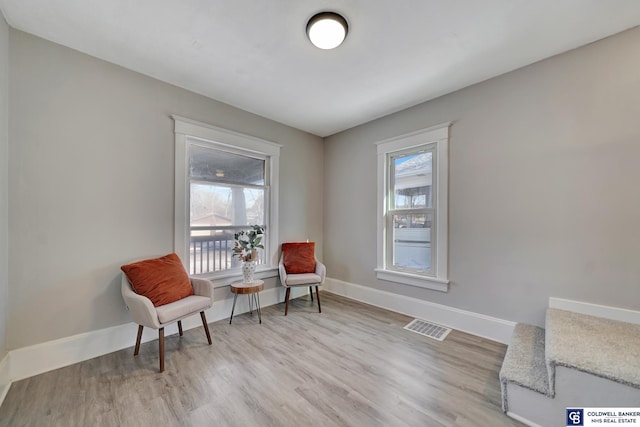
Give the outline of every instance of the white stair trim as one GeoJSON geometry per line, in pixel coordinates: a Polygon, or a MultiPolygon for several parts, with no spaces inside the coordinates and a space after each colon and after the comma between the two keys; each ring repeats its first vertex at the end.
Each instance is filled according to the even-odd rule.
{"type": "Polygon", "coordinates": [[[509,321],[477,313],[388,292],[327,277],[322,289],[341,296],[399,313],[429,321],[458,330],[505,344],[509,344],[516,323],[509,321]]]}
{"type": "Polygon", "coordinates": [[[640,311],[636,311],[632,310],[615,307],[583,302],[564,299],[553,297],[549,297],[549,308],[555,308],[608,319],[621,321],[629,323],[640,324],[640,311]]]}
{"type": "Polygon", "coordinates": [[[506,415],[530,427],[544,427],[531,421],[517,414],[511,412],[507,412],[506,415]]]}

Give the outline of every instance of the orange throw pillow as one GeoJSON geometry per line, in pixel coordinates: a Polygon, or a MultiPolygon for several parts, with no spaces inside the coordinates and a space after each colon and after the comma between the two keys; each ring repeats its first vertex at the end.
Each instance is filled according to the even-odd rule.
{"type": "Polygon", "coordinates": [[[184,268],[178,256],[174,253],[158,258],[145,260],[121,266],[122,271],[125,273],[136,293],[144,296],[150,299],[154,306],[161,306],[181,299],[194,294],[193,289],[189,277],[184,268]]]}
{"type": "Polygon", "coordinates": [[[282,243],[283,259],[283,263],[288,274],[315,273],[316,265],[314,253],[315,249],[315,242],[308,242],[304,243],[282,243]]]}

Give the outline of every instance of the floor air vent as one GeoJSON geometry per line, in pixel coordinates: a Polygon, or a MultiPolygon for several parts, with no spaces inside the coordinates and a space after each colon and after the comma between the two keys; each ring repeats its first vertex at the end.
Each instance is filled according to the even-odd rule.
{"type": "Polygon", "coordinates": [[[419,319],[415,319],[403,328],[405,329],[440,341],[443,341],[452,329],[442,326],[419,319]]]}

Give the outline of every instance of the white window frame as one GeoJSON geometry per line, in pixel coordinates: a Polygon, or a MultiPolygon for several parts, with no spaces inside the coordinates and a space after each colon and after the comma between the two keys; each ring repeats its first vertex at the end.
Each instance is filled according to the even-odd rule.
{"type": "Polygon", "coordinates": [[[378,160],[377,165],[378,178],[377,255],[376,277],[380,279],[433,290],[447,292],[449,283],[448,272],[448,149],[450,122],[438,125],[381,141],[376,143],[378,160]],[[434,186],[432,190],[434,195],[434,221],[435,227],[432,228],[432,271],[428,274],[419,274],[392,269],[390,265],[392,242],[388,242],[389,228],[393,226],[388,219],[389,201],[392,195],[389,160],[392,155],[423,147],[434,145],[433,167],[434,175],[434,186]]]}
{"type": "MultiPolygon", "coordinates": [[[[278,267],[277,250],[279,236],[278,232],[279,168],[280,144],[193,120],[173,115],[175,126],[175,204],[174,227],[174,251],[178,254],[188,270],[189,266],[190,218],[190,197],[189,152],[190,139],[198,139],[197,145],[207,144],[214,148],[240,153],[253,153],[265,158],[269,164],[267,168],[269,189],[265,220],[267,231],[265,250],[265,265],[259,265],[256,271],[256,278],[276,277],[278,267]]],[[[240,268],[197,275],[212,281],[215,287],[225,286],[242,277],[240,268]]]]}

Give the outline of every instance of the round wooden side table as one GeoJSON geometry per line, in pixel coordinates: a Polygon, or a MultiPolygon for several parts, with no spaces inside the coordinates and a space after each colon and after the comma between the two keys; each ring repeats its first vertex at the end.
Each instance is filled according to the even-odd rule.
{"type": "Polygon", "coordinates": [[[261,314],[259,292],[263,290],[264,286],[264,280],[254,280],[253,282],[245,283],[241,281],[237,281],[230,284],[231,291],[234,295],[233,305],[229,324],[232,324],[233,315],[235,308],[237,297],[240,294],[246,294],[249,299],[249,305],[251,316],[253,313],[253,307],[255,303],[256,310],[258,314],[259,322],[261,325],[261,314]]]}

